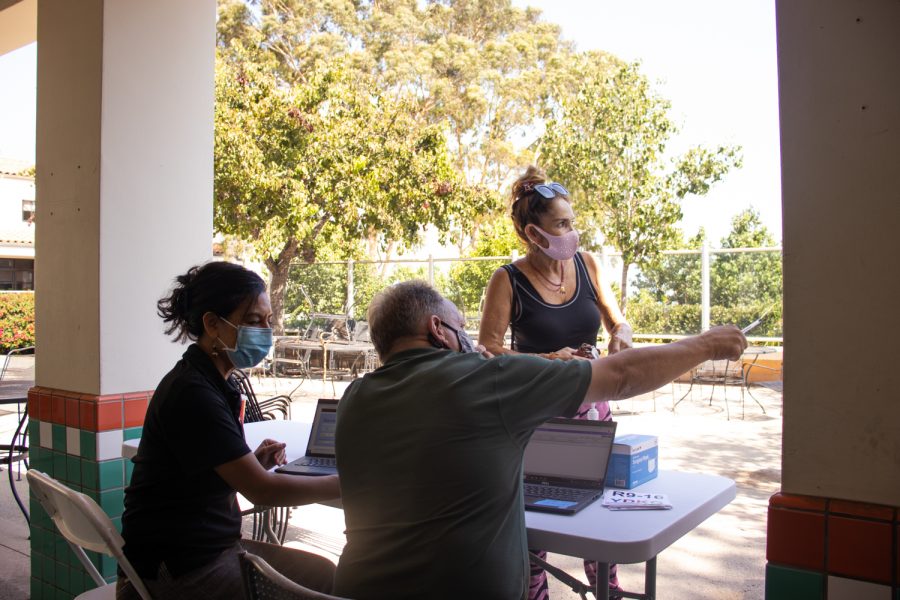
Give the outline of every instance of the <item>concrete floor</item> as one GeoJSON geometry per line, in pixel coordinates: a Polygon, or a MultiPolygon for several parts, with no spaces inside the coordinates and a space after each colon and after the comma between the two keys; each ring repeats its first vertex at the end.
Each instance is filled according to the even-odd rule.
{"type": "MultiPolygon", "coordinates": [[[[781,396],[765,389],[753,390],[768,411],[764,416],[757,405],[747,398],[745,419],[741,420],[740,389],[726,388],[732,420],[726,420],[722,387],[716,388],[712,405],[708,404],[711,388],[698,385],[672,414],[672,392],[678,399],[688,388],[677,384],[633,400],[624,401],[613,406],[620,432],[659,435],[660,468],[718,474],[734,479],[739,486],[736,500],[661,554],[658,559],[658,597],[664,600],[684,600],[701,598],[763,600],[767,501],[780,487],[781,437],[781,396]]],[[[0,474],[0,600],[19,600],[29,597],[29,552],[28,533],[24,519],[13,502],[4,466],[0,474]]],[[[290,544],[305,547],[303,541],[321,542],[306,531],[313,522],[327,534],[325,547],[339,539],[342,512],[326,507],[314,506],[294,511],[289,532],[290,544]]],[[[293,393],[295,418],[311,417],[316,398],[341,394],[346,383],[337,382],[335,392],[321,381],[306,382],[293,393]]],[[[254,386],[261,398],[271,393],[289,393],[297,384],[296,380],[253,379],[254,386]]],[[[643,565],[619,565],[620,581],[627,590],[642,591],[643,565]]],[[[580,560],[551,554],[550,562],[567,570],[570,574],[583,577],[580,560]]],[[[15,415],[0,415],[0,439],[8,439],[14,426],[15,415]]],[[[568,588],[551,579],[552,598],[578,598],[568,588]]],[[[28,496],[24,479],[16,485],[23,498],[28,496]]]]}

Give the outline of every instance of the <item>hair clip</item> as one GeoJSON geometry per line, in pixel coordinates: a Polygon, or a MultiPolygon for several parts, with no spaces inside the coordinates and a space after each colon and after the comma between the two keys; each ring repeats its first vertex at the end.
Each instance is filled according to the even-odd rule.
{"type": "Polygon", "coordinates": [[[532,182],[526,182],[522,184],[522,189],[523,193],[531,193],[534,189],[535,184],[532,182]]]}

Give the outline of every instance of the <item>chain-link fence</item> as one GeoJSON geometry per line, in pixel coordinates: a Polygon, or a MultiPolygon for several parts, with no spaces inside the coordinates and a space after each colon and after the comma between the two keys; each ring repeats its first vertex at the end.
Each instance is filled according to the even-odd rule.
{"type": "MultiPolygon", "coordinates": [[[[777,247],[755,248],[704,248],[666,251],[654,264],[642,269],[632,266],[629,270],[626,314],[635,331],[637,339],[670,339],[698,333],[712,325],[731,323],[743,328],[751,325],[750,338],[759,343],[780,343],[782,338],[781,309],[782,290],[781,249],[777,247]]],[[[514,253],[510,256],[408,259],[383,261],[348,261],[293,265],[286,290],[284,324],[288,331],[302,331],[309,325],[311,313],[343,314],[354,320],[364,320],[366,310],[373,296],[382,288],[396,282],[415,278],[428,281],[462,310],[467,319],[469,330],[478,331],[485,287],[495,269],[518,258],[514,253]]],[[[599,258],[603,275],[619,296],[622,264],[621,254],[600,253],[599,258]]]]}

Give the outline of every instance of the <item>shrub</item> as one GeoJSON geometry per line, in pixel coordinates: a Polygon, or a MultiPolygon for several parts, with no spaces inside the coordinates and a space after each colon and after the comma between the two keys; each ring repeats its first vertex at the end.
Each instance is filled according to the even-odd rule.
{"type": "MultiPolygon", "coordinates": [[[[629,301],[627,317],[635,332],[646,334],[672,334],[695,335],[701,331],[701,306],[697,304],[665,304],[643,297],[629,301]]],[[[764,302],[730,307],[710,306],[710,320],[712,325],[725,324],[733,324],[743,328],[764,314],[769,307],[764,302]]],[[[780,305],[764,316],[760,324],[746,335],[752,336],[779,337],[783,335],[781,321],[782,317],[780,305]]]]}
{"type": "Polygon", "coordinates": [[[34,296],[33,292],[20,292],[18,293],[0,293],[0,353],[6,354],[11,350],[35,345],[35,324],[34,296]]]}

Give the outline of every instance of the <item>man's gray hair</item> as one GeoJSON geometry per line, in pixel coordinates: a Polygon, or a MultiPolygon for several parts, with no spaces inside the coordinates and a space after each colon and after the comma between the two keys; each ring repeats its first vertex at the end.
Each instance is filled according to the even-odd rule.
{"type": "Polygon", "coordinates": [[[419,280],[411,280],[395,284],[385,289],[375,296],[370,305],[367,313],[371,340],[380,357],[384,359],[400,338],[422,334],[425,322],[430,315],[442,316],[446,311],[444,297],[426,282],[419,280]]]}

